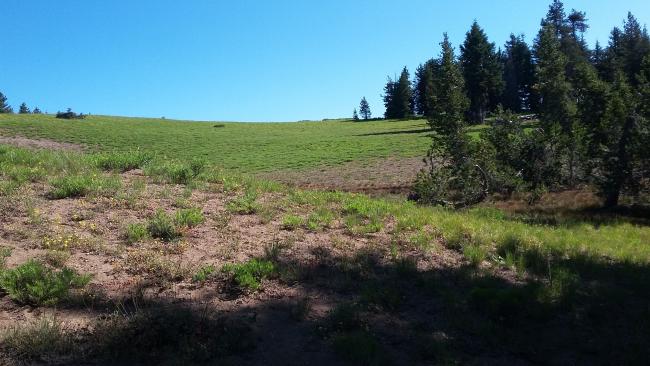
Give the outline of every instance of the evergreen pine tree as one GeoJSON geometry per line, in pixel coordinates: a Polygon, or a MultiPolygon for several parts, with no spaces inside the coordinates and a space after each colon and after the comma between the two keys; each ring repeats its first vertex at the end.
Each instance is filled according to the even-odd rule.
{"type": "Polygon", "coordinates": [[[354,121],[359,121],[359,116],[357,112],[357,111],[356,107],[353,112],[353,117],[352,117],[354,121]]]}
{"type": "Polygon", "coordinates": [[[362,118],[365,120],[369,120],[370,119],[372,115],[369,104],[366,99],[365,97],[362,97],[360,104],[359,110],[362,118]]]}
{"type": "Polygon", "coordinates": [[[517,37],[511,33],[510,40],[506,43],[503,58],[504,82],[505,84],[502,99],[503,107],[514,112],[520,112],[524,110],[536,110],[537,104],[536,96],[533,88],[535,76],[531,50],[525,41],[523,34],[517,37]]]}
{"type": "Polygon", "coordinates": [[[397,118],[396,104],[396,99],[397,99],[396,95],[397,83],[393,81],[389,76],[387,82],[384,88],[383,101],[384,101],[385,109],[384,117],[387,119],[392,119],[397,118]]]}
{"type": "Polygon", "coordinates": [[[419,65],[415,73],[415,78],[413,90],[414,110],[415,114],[427,117],[430,115],[431,103],[431,98],[434,92],[434,76],[437,71],[437,60],[432,59],[428,61],[423,65],[419,65]]]}
{"type": "Polygon", "coordinates": [[[36,106],[32,112],[34,114],[42,114],[42,111],[37,107],[36,106]]]}
{"type": "MultiPolygon", "coordinates": [[[[560,162],[568,167],[566,177],[570,184],[574,184],[577,146],[575,139],[574,129],[576,106],[571,94],[572,90],[571,85],[568,81],[566,75],[567,58],[561,51],[560,42],[556,37],[556,32],[553,25],[547,25],[542,28],[536,40],[535,49],[535,55],[537,67],[537,82],[536,87],[540,96],[540,104],[539,109],[541,124],[545,137],[545,141],[554,146],[553,153],[549,158],[560,162]]],[[[560,183],[562,177],[555,177],[556,183],[560,183]]]]}
{"type": "Polygon", "coordinates": [[[19,114],[27,114],[31,113],[31,112],[27,105],[23,102],[19,107],[19,114]]]}
{"type": "Polygon", "coordinates": [[[465,132],[464,116],[469,103],[464,88],[464,82],[462,72],[455,58],[454,52],[446,33],[441,44],[442,50],[438,63],[439,67],[434,78],[436,91],[432,96],[431,109],[428,121],[431,128],[435,132],[432,136],[432,144],[427,157],[428,169],[421,171],[417,178],[412,197],[425,202],[456,207],[475,203],[483,199],[487,193],[487,180],[484,171],[474,162],[472,144],[465,132]]]}
{"type": "Polygon", "coordinates": [[[7,99],[5,95],[0,92],[0,113],[13,113],[13,109],[11,107],[7,102],[7,99]]]}
{"type": "Polygon", "coordinates": [[[489,43],[485,33],[475,21],[472,25],[470,30],[466,35],[465,43],[461,47],[461,55],[460,60],[465,82],[465,86],[470,102],[470,107],[469,114],[472,122],[477,123],[483,123],[488,111],[495,108],[499,101],[503,85],[501,65],[493,43],[489,43]]]}
{"type": "Polygon", "coordinates": [[[413,115],[413,95],[411,87],[410,77],[408,69],[404,67],[396,85],[395,98],[396,118],[406,118],[413,115]]]}

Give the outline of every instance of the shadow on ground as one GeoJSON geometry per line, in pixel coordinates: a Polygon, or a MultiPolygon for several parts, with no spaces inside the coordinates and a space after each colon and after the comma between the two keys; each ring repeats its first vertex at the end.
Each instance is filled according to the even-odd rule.
{"type": "MultiPolygon", "coordinates": [[[[645,364],[650,356],[650,268],[583,258],[564,259],[555,263],[547,273],[540,267],[538,280],[503,277],[498,269],[477,268],[469,265],[439,268],[421,268],[422,253],[388,259],[384,251],[364,250],[351,257],[336,257],[326,247],[313,251],[313,262],[297,262],[280,254],[274,260],[280,272],[267,283],[294,288],[299,295],[291,298],[276,298],[265,293],[230,297],[223,295],[224,283],[216,280],[206,283],[203,297],[188,300],[147,295],[146,285],[136,288],[112,310],[105,310],[91,330],[73,335],[74,344],[47,359],[53,364],[145,365],[197,364],[263,365],[421,365],[444,364],[495,365],[576,365],[645,364]],[[231,303],[233,311],[215,310],[210,306],[216,302],[231,303]],[[251,297],[261,301],[248,302],[251,297]]],[[[19,364],[24,358],[5,346],[5,351],[19,364]]]]}

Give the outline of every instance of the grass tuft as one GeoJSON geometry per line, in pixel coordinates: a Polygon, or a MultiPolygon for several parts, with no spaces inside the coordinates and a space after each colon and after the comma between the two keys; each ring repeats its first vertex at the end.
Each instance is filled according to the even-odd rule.
{"type": "Polygon", "coordinates": [[[262,280],[271,276],[277,273],[277,269],[273,262],[255,258],[244,263],[236,264],[227,264],[223,266],[222,271],[231,274],[235,283],[241,288],[246,290],[255,291],[260,289],[262,280]]]}
{"type": "Polygon", "coordinates": [[[30,260],[14,269],[8,270],[4,270],[0,275],[0,286],[8,295],[13,300],[19,303],[34,305],[53,305],[68,298],[70,289],[85,287],[91,279],[91,275],[79,275],[72,269],[66,268],[56,271],[48,268],[41,263],[34,260],[30,260]]]}

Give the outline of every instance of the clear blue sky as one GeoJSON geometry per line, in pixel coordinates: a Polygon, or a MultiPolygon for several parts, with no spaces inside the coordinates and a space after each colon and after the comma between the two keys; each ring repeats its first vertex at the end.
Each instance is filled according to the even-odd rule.
{"type": "MultiPolygon", "coordinates": [[[[463,1],[409,0],[275,0],[271,1],[237,0],[225,1],[211,0],[3,0],[0,4],[0,32],[2,39],[0,54],[0,88],[15,108],[23,101],[52,113],[69,107],[84,113],[205,120],[284,121],[350,116],[361,97],[366,95],[376,116],[384,113],[380,95],[387,76],[398,74],[405,64],[412,72],[419,63],[438,54],[442,33],[446,31],[457,48],[474,18],[486,30],[491,40],[502,46],[510,33],[525,33],[529,42],[535,37],[550,0],[469,0],[463,1]]],[[[586,11],[592,27],[586,37],[591,44],[597,39],[606,44],[611,27],[620,25],[630,9],[643,24],[650,22],[650,0],[566,0],[564,6],[586,11]]]]}

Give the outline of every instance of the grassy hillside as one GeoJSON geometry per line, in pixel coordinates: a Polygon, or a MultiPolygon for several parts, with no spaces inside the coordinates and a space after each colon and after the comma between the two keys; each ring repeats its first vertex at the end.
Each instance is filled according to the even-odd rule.
{"type": "Polygon", "coordinates": [[[310,364],[314,365],[545,364],[644,364],[649,356],[650,226],[617,217],[560,218],[540,224],[536,213],[514,215],[492,208],[453,211],[347,193],[295,190],[281,185],[230,174],[192,161],[147,160],[143,154],[83,154],[65,151],[27,150],[0,145],[0,312],[0,363],[45,362],[60,364],[198,364],[222,361],[228,364],[310,364]],[[35,315],[25,314],[25,303],[37,309],[35,315]]]}
{"type": "Polygon", "coordinates": [[[384,121],[362,122],[340,121],[284,123],[230,123],[175,121],[171,120],[98,116],[90,116],[83,120],[61,120],[49,115],[0,115],[0,136],[23,136],[33,138],[45,138],[65,142],[83,144],[93,149],[108,151],[128,151],[138,148],[171,157],[183,159],[202,157],[222,167],[243,172],[258,172],[288,169],[301,169],[341,164],[346,162],[371,160],[376,158],[421,156],[425,153],[430,142],[424,120],[406,121],[384,121]]]}

